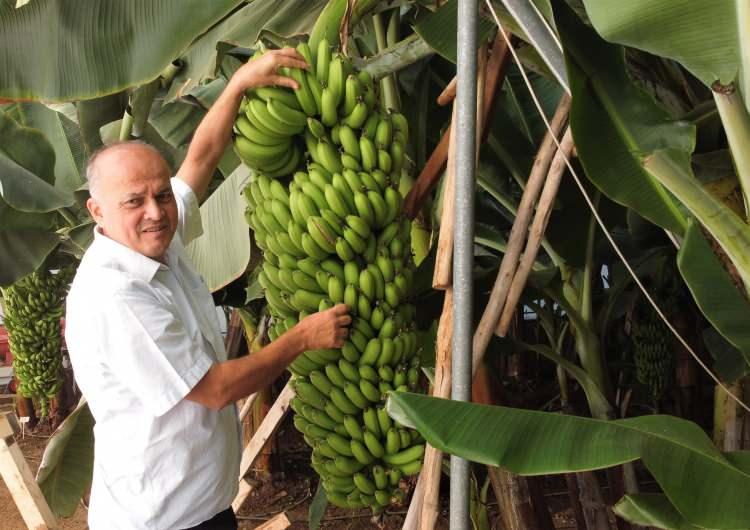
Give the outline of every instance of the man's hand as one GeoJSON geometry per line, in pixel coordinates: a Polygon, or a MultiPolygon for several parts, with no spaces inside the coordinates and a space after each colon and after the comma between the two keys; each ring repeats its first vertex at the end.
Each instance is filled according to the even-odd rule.
{"type": "Polygon", "coordinates": [[[260,56],[249,61],[236,71],[229,82],[235,90],[245,91],[250,88],[272,85],[288,87],[292,89],[298,89],[298,85],[292,78],[279,74],[279,68],[284,67],[295,68],[307,70],[309,66],[303,57],[293,48],[286,48],[269,51],[260,56]]]}
{"type": "Polygon", "coordinates": [[[352,320],[348,313],[350,308],[343,304],[339,304],[330,309],[310,315],[302,320],[293,328],[294,332],[299,334],[305,350],[332,348],[341,348],[348,336],[348,326],[352,320]]]}
{"type": "Polygon", "coordinates": [[[292,48],[286,48],[279,50],[269,51],[245,64],[235,72],[223,93],[211,108],[200,124],[196,131],[185,159],[177,174],[179,178],[188,184],[200,201],[205,194],[214,171],[231,137],[232,126],[236,117],[239,105],[246,90],[255,87],[271,85],[284,86],[294,89],[298,88],[297,83],[292,79],[278,73],[279,68],[285,67],[308,69],[309,67],[302,56],[292,48]]]}

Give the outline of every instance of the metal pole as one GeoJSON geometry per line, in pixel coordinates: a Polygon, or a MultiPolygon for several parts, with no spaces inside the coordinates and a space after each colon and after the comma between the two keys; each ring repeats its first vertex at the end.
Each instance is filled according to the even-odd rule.
{"type": "MultiPolygon", "coordinates": [[[[471,399],[473,278],[474,200],[476,149],[477,28],[478,0],[459,0],[458,7],[456,129],[455,215],[453,273],[454,304],[453,309],[452,370],[452,396],[454,400],[467,401],[471,399]]],[[[451,458],[450,497],[450,530],[466,530],[470,529],[469,504],[470,498],[469,461],[455,457],[451,458]]]]}

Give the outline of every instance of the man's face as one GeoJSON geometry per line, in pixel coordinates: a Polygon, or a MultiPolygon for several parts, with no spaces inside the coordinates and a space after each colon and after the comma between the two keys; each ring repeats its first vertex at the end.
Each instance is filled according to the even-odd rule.
{"type": "Polygon", "coordinates": [[[89,211],[106,236],[150,258],[163,261],[164,255],[172,240],[177,226],[177,207],[170,183],[170,171],[163,158],[144,146],[124,145],[102,153],[96,162],[98,178],[94,194],[87,204],[89,211]]]}

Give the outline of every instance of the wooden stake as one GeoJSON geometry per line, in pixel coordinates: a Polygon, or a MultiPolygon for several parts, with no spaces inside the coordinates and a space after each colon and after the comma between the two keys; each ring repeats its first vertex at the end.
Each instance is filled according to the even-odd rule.
{"type": "Polygon", "coordinates": [[[573,146],[572,132],[568,126],[561,142],[561,149],[557,150],[549,170],[530,231],[528,239],[517,269],[512,280],[496,333],[502,337],[506,335],[522,293],[538,253],[551,213],[563,174],[566,168],[566,159],[570,156],[573,146]]]}
{"type": "Polygon", "coordinates": [[[239,479],[240,485],[240,489],[232,504],[235,513],[238,511],[252,490],[252,486],[244,480],[245,475],[253,464],[265,444],[273,435],[285,416],[289,408],[289,402],[295,397],[295,392],[290,382],[288,382],[271,408],[249,443],[243,451],[240,467],[240,474],[239,479]]]}
{"type": "MultiPolygon", "coordinates": [[[[502,311],[513,274],[516,269],[521,249],[525,239],[534,204],[538,196],[556,148],[549,131],[545,137],[535,160],[521,200],[508,243],[495,283],[491,292],[489,301],[474,335],[473,344],[473,369],[475,370],[483,356],[502,311]]],[[[566,119],[570,106],[570,98],[564,94],[559,104],[551,123],[553,134],[558,135],[566,119]]]]}
{"type": "Polygon", "coordinates": [[[247,397],[243,403],[239,412],[238,417],[239,422],[243,422],[246,417],[251,409],[254,402],[258,395],[258,393],[256,392],[247,397]]]}
{"type": "MultiPolygon", "coordinates": [[[[448,165],[446,171],[446,184],[443,195],[443,204],[441,222],[433,280],[433,288],[443,290],[452,284],[453,241],[455,222],[455,137],[451,134],[448,157],[448,165]]],[[[486,69],[486,45],[482,45],[478,52],[477,76],[476,113],[476,150],[475,157],[478,162],[483,124],[483,112],[486,69]]],[[[456,107],[454,103],[451,123],[455,123],[456,113],[456,107]]]]}
{"type": "MultiPolygon", "coordinates": [[[[433,390],[433,396],[441,398],[451,398],[451,379],[453,320],[453,288],[446,289],[443,310],[438,327],[436,351],[435,386],[433,390]]],[[[428,444],[421,473],[424,479],[424,486],[422,504],[419,520],[419,530],[432,530],[435,526],[439,512],[439,493],[442,474],[442,465],[443,453],[428,444]]]]}
{"type": "MultiPolygon", "coordinates": [[[[441,475],[442,453],[427,443],[424,460],[417,484],[413,493],[408,512],[401,530],[413,530],[427,528],[433,528],[437,517],[439,489],[441,475]]],[[[436,397],[449,398],[451,387],[451,365],[452,357],[451,353],[453,326],[453,288],[448,288],[445,292],[443,308],[438,327],[436,343],[435,383],[431,394],[436,397]]]]}
{"type": "MultiPolygon", "coordinates": [[[[432,288],[442,290],[447,289],[452,283],[453,235],[455,223],[455,140],[453,133],[454,129],[451,125],[448,153],[448,160],[445,175],[445,183],[443,191],[440,229],[437,247],[436,260],[434,268],[432,288]]],[[[454,103],[451,122],[455,124],[456,112],[456,106],[454,103]]]]}
{"type": "MultiPolygon", "coordinates": [[[[404,204],[405,215],[412,220],[416,217],[432,189],[439,180],[447,160],[452,124],[444,133],[441,139],[422,170],[414,185],[405,199],[404,204]]],[[[511,56],[510,51],[502,38],[499,34],[494,41],[491,54],[486,69],[487,74],[484,83],[483,124],[487,124],[496,100],[495,96],[505,77],[511,56]]],[[[482,138],[486,136],[488,129],[484,127],[482,138]]]]}
{"type": "Polygon", "coordinates": [[[440,106],[445,106],[453,102],[454,98],[455,100],[457,85],[457,76],[454,76],[452,80],[448,84],[437,98],[437,104],[440,106]]]}
{"type": "Polygon", "coordinates": [[[0,415],[0,475],[9,489],[11,496],[16,504],[25,523],[29,529],[40,530],[55,529],[59,528],[57,522],[42,493],[23,455],[14,438],[14,426],[18,424],[13,413],[0,415]]]}

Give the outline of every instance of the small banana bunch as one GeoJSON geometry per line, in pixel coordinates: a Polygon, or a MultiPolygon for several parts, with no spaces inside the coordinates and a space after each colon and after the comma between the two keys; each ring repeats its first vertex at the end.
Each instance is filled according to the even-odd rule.
{"type": "Polygon", "coordinates": [[[249,95],[237,120],[236,151],[255,172],[245,191],[246,219],[265,258],[258,274],[273,320],[268,334],[273,341],[307,315],[343,303],[347,304],[353,317],[348,340],[341,349],[306,351],[289,366],[297,396],[293,399],[294,423],[312,449],[312,465],[319,475],[330,502],[344,508],[370,507],[376,512],[404,497],[407,484],[402,478],[420,472],[425,444],[419,433],[394,423],[385,411],[385,398],[390,390],[417,390],[420,372],[414,305],[410,303],[414,272],[410,240],[411,222],[402,216],[403,197],[398,190],[405,159],[404,148],[408,139],[408,123],[401,113],[378,111],[378,97],[371,76],[354,70],[347,58],[333,52],[323,39],[314,58],[304,42],[297,48],[311,66],[310,71],[290,70],[286,73],[299,83],[299,90],[259,89],[249,95]],[[303,153],[308,162],[302,170],[303,153]]]}
{"type": "Polygon", "coordinates": [[[672,348],[671,332],[653,309],[646,307],[642,314],[632,320],[630,336],[633,344],[637,380],[648,387],[654,399],[659,399],[672,383],[674,377],[675,357],[672,348]]]}
{"type": "Polygon", "coordinates": [[[61,368],[62,359],[61,350],[61,331],[60,322],[64,309],[64,301],[69,284],[75,271],[74,267],[67,267],[53,274],[45,270],[41,270],[26,276],[2,291],[4,304],[5,322],[9,335],[9,343],[13,358],[14,371],[19,381],[19,393],[24,396],[36,399],[39,403],[41,416],[47,415],[48,401],[55,397],[62,385],[61,368]]]}

